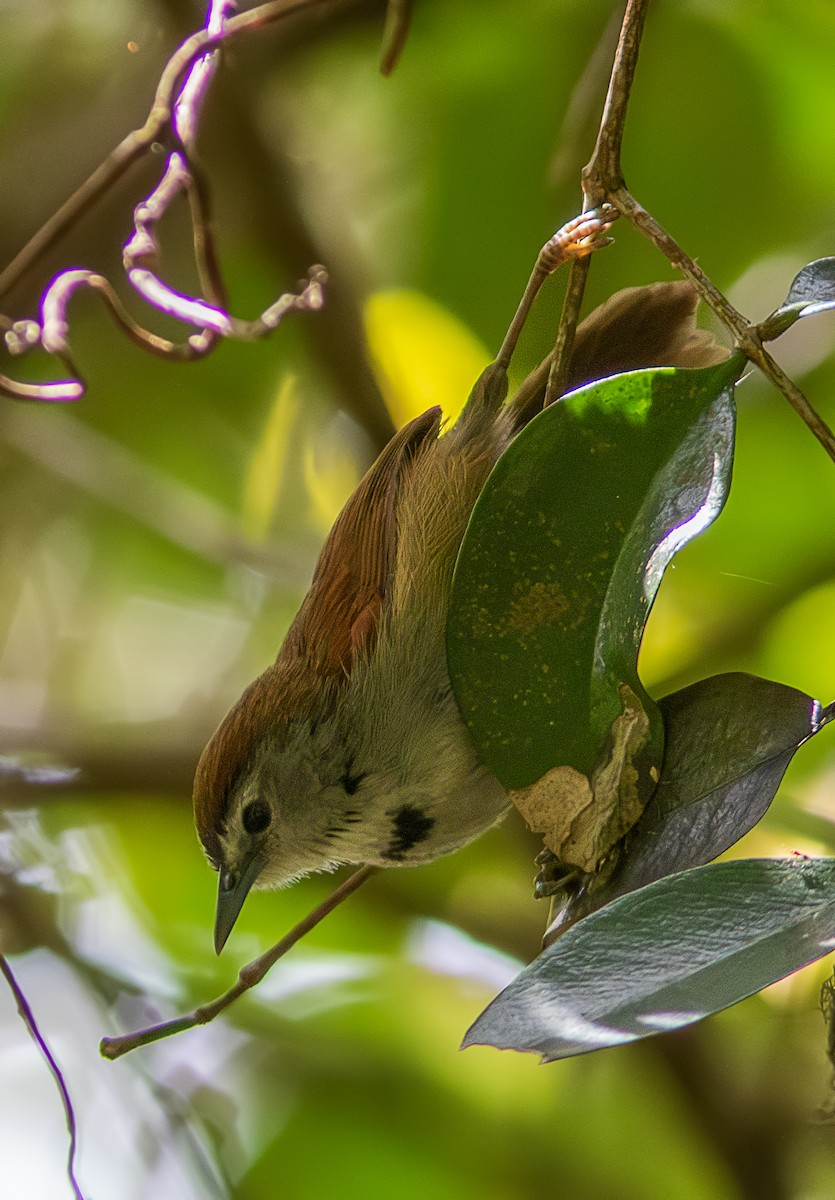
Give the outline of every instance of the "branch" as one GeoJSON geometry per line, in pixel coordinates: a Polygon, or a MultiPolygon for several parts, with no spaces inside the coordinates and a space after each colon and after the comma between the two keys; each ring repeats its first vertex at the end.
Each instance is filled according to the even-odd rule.
{"type": "Polygon", "coordinates": [[[220,997],[184,1016],[129,1034],[111,1038],[105,1037],[100,1042],[100,1053],[107,1059],[114,1060],[133,1050],[195,1027],[211,1022],[243,994],[260,983],[272,966],[325,917],[363,884],[376,871],[375,867],[365,865],[352,874],[274,946],[260,957],[241,969],[236,984],[220,997]]]}
{"type": "MultiPolygon", "coordinates": [[[[584,212],[605,202],[607,186],[614,187],[622,183],[620,154],[629,97],[636,67],[648,0],[629,0],[622,23],[600,126],[592,158],[583,171],[584,212]]],[[[548,405],[560,397],[565,390],[576,331],[590,263],[581,261],[573,263],[561,315],[546,387],[544,405],[548,405]]]]}
{"type": "Polygon", "coordinates": [[[591,159],[582,172],[583,190],[591,206],[605,201],[609,192],[615,190],[623,184],[621,165],[621,148],[628,106],[649,0],[628,0],[616,51],[599,131],[591,159]]]}
{"type": "Polygon", "coordinates": [[[18,1011],[29,1033],[46,1061],[58,1089],[64,1109],[69,1138],[67,1161],[67,1175],[76,1200],[85,1200],[75,1174],[75,1166],[77,1150],[77,1126],[72,1102],[62,1073],[43,1036],[40,1031],[33,1012],[5,956],[0,953],[0,971],[5,978],[15,1000],[18,1011]]]}
{"type": "Polygon", "coordinates": [[[393,71],[399,60],[408,37],[412,11],[413,0],[387,0],[387,4],[381,51],[380,72],[387,77],[393,71]]]}
{"type": "Polygon", "coordinates": [[[730,302],[695,262],[643,207],[638,203],[624,186],[608,194],[608,200],[659,248],[671,264],[685,274],[704,301],[732,333],[736,345],[749,360],[754,363],[785,397],[823,447],[831,459],[835,462],[835,434],[815,410],[799,387],[790,379],[775,360],[763,346],[758,326],[748,321],[730,302]]]}
{"type": "Polygon", "coordinates": [[[579,169],[582,155],[587,152],[587,145],[599,123],[598,116],[600,96],[605,92],[611,72],[611,65],[621,26],[620,12],[613,8],[608,21],[572,90],[555,139],[553,155],[548,174],[549,182],[554,189],[561,188],[574,180],[579,169]]]}
{"type": "MultiPolygon", "coordinates": [[[[738,312],[710,279],[646,210],[635,199],[626,188],[621,165],[621,149],[629,99],[649,0],[628,0],[597,140],[591,159],[583,171],[583,188],[588,205],[611,204],[660,249],[672,266],[685,274],[704,301],[732,333],[736,345],[783,394],[829,455],[835,462],[835,435],[810,404],[804,394],[763,347],[758,328],[738,312]]],[[[560,370],[561,364],[557,363],[551,372],[560,370]]]]}
{"type": "Polygon", "coordinates": [[[607,236],[607,232],[617,215],[611,206],[603,205],[597,210],[587,211],[568,222],[557,231],[541,249],[516,312],[496,357],[495,364],[507,368],[532,305],[546,278],[568,262],[574,264],[584,260],[596,250],[609,245],[612,239],[607,236]]]}
{"type": "Polygon", "coordinates": [[[590,257],[572,262],[562,308],[557,335],[549,360],[550,365],[547,373],[543,408],[547,406],[563,395],[566,389],[576,331],[579,321],[583,298],[591,262],[590,257]]]}

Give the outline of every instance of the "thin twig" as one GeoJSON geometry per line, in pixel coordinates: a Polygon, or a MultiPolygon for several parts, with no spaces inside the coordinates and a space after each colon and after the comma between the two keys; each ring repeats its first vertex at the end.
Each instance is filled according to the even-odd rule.
{"type": "MultiPolygon", "coordinates": [[[[620,162],[620,154],[629,97],[636,67],[648,0],[629,0],[622,23],[596,143],[591,159],[583,170],[584,212],[604,202],[607,188],[623,183],[620,162]]],[[[569,370],[572,350],[590,264],[581,261],[573,264],[564,301],[546,388],[544,404],[549,405],[563,394],[569,370]]]]}
{"type": "Polygon", "coordinates": [[[532,305],[546,278],[566,263],[584,259],[595,251],[610,244],[611,240],[606,234],[617,214],[610,206],[603,205],[598,210],[585,212],[562,226],[545,244],[540,251],[521,300],[495,360],[495,364],[507,368],[532,305]]]}
{"type": "Polygon", "coordinates": [[[649,0],[628,0],[616,51],[599,131],[591,159],[583,171],[583,189],[590,206],[601,204],[607,197],[607,193],[622,185],[621,150],[628,106],[649,0]]]}
{"type": "Polygon", "coordinates": [[[214,1020],[237,999],[259,983],[275,963],[324,918],[367,880],[378,868],[365,865],[353,873],[273,947],[251,963],[241,969],[236,984],[218,998],[186,1015],[133,1033],[111,1038],[105,1037],[100,1041],[100,1053],[107,1059],[114,1060],[133,1050],[214,1020]]]}
{"type": "MultiPolygon", "coordinates": [[[[291,310],[321,308],[323,268],[306,266],[321,257],[313,251],[303,255],[303,270],[308,270],[299,295],[285,294],[254,322],[237,321],[229,315],[226,290],[213,237],[208,184],[189,152],[196,136],[198,112],[218,54],[211,46],[307,8],[324,6],[325,0],[287,0],[262,6],[221,25],[229,6],[224,0],[211,0],[206,27],[182,44],[166,66],[145,125],[126,137],[113,153],[34,237],[0,276],[0,287],[10,287],[147,149],[163,141],[171,150],[163,180],[137,208],[134,236],[129,240],[125,257],[130,280],[151,304],[181,319],[197,321],[198,331],[175,343],[144,328],[127,313],[108,279],[91,272],[61,274],[42,297],[51,320],[45,339],[52,342],[71,377],[45,383],[27,383],[0,374],[0,392],[17,400],[54,403],[79,400],[84,394],[84,382],[66,344],[65,306],[77,286],[95,287],[118,325],[143,350],[187,363],[208,355],[222,335],[248,339],[265,335],[291,310]],[[159,252],[155,229],[165,209],[180,190],[185,192],[190,206],[194,256],[201,300],[174,292],[159,279],[159,252]]],[[[363,330],[347,291],[335,281],[330,290],[328,307],[315,332],[322,361],[335,378],[346,407],[369,432],[379,447],[387,442],[394,429],[364,354],[363,330]]],[[[269,200],[268,229],[278,222],[287,236],[281,247],[311,241],[286,187],[269,200]]],[[[0,314],[7,350],[16,356],[43,344],[41,324],[33,320],[13,321],[0,314]]],[[[402,38],[406,7],[392,5],[402,38]]],[[[245,141],[250,115],[247,110],[236,115],[245,141]]],[[[352,0],[327,0],[332,9],[349,8],[352,0]]],[[[221,119],[228,118],[228,109],[220,109],[221,119]]]]}
{"type": "Polygon", "coordinates": [[[227,289],[222,273],[212,230],[212,208],[210,190],[203,171],[194,160],[189,160],[190,184],[187,193],[191,214],[194,259],[202,293],[215,307],[226,309],[228,305],[227,289]]]}
{"type": "Polygon", "coordinates": [[[412,0],[387,0],[387,4],[381,50],[380,72],[387,77],[393,71],[399,60],[408,37],[412,12],[412,0]]]}
{"type": "Polygon", "coordinates": [[[550,359],[550,367],[548,371],[543,407],[547,407],[565,393],[567,379],[570,368],[575,336],[591,262],[590,257],[572,262],[562,308],[557,335],[550,359]]]}
{"type": "MultiPolygon", "coordinates": [[[[208,353],[214,346],[219,336],[229,336],[233,328],[225,312],[225,292],[209,219],[209,190],[202,180],[196,181],[192,153],[195,147],[201,110],[218,64],[219,51],[202,55],[191,67],[174,103],[170,130],[179,145],[169,156],[162,179],[147,198],[135,209],[133,234],[123,249],[123,262],[129,281],[150,304],[202,326],[200,333],[188,342],[200,355],[208,353]],[[165,213],[177,196],[184,191],[188,198],[192,222],[195,262],[203,296],[209,303],[208,311],[204,302],[174,294],[156,275],[161,258],[157,228],[165,213]],[[217,319],[222,322],[220,328],[213,322],[217,319]],[[161,301],[162,292],[167,303],[161,301]]],[[[235,10],[235,0],[210,0],[205,27],[210,36],[224,33],[228,15],[235,10]]]]}
{"type": "Polygon", "coordinates": [[[786,374],[769,352],[763,347],[758,328],[738,312],[700,267],[635,199],[624,186],[608,194],[609,201],[658,247],[673,265],[685,274],[704,301],[732,333],[737,346],[783,394],[823,447],[831,459],[835,462],[835,434],[815,410],[801,390],[786,374]]]}
{"type": "Polygon", "coordinates": [[[56,1083],[64,1109],[69,1138],[67,1161],[67,1175],[76,1200],[84,1200],[84,1196],[76,1178],[75,1171],[77,1148],[77,1126],[72,1102],[63,1075],[40,1030],[33,1012],[5,956],[0,953],[0,970],[5,978],[14,997],[18,1011],[29,1033],[41,1052],[56,1083]]]}
{"type": "MultiPolygon", "coordinates": [[[[185,154],[190,154],[194,148],[198,131],[200,112],[218,64],[218,50],[201,56],[193,65],[186,80],[180,90],[173,108],[172,130],[185,154]]],[[[209,9],[204,26],[210,36],[223,34],[228,17],[235,12],[237,7],[237,0],[209,0],[209,9]]]]}
{"type": "Polygon", "coordinates": [[[580,162],[597,122],[600,97],[606,89],[611,69],[611,64],[621,25],[620,13],[614,8],[571,93],[555,141],[555,147],[548,175],[550,185],[556,189],[574,181],[580,162]]]}
{"type": "MultiPolygon", "coordinates": [[[[225,292],[209,222],[208,187],[196,183],[189,157],[198,132],[199,114],[217,64],[217,50],[201,54],[191,65],[175,99],[165,100],[170,113],[169,132],[175,143],[159,182],[134,211],[134,230],[123,249],[123,265],[129,282],[151,306],[197,328],[184,344],[172,343],[143,328],[128,315],[108,279],[88,270],[65,270],[56,277],[41,297],[41,322],[19,321],[6,330],[6,344],[11,353],[25,354],[38,345],[61,360],[73,378],[44,385],[22,385],[4,378],[6,394],[16,399],[75,400],[84,392],[84,382],[69,350],[67,307],[76,289],[92,288],[102,295],[118,324],[142,349],[183,362],[208,355],[222,336],[249,340],[271,332],[289,311],[321,309],[323,301],[324,268],[312,267],[299,293],[284,294],[253,322],[236,320],[219,303],[225,292]],[[199,297],[183,295],[170,287],[160,275],[161,253],[158,236],[159,223],[176,198],[184,191],[189,198],[197,272],[205,293],[199,297]]],[[[234,9],[234,0],[210,0],[204,32],[211,39],[225,35],[227,13],[234,9]]]]}

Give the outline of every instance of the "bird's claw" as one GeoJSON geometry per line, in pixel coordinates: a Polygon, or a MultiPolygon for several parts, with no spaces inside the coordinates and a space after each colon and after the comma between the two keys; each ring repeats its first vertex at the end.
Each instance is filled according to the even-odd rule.
{"type": "Polygon", "coordinates": [[[613,205],[605,204],[582,214],[563,225],[543,247],[539,256],[538,265],[549,274],[568,261],[583,258],[596,250],[611,244],[612,240],[606,233],[620,214],[613,205]]]}
{"type": "Polygon", "coordinates": [[[578,875],[575,870],[568,869],[552,851],[546,848],[537,855],[535,863],[540,869],[534,881],[534,899],[541,899],[553,896],[565,890],[566,886],[578,875]]]}

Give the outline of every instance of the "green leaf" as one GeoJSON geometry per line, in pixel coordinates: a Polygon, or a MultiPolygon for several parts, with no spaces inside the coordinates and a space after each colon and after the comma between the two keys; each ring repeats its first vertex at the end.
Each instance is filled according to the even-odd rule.
{"type": "Polygon", "coordinates": [[[735,425],[731,388],[744,363],[737,357],[704,370],[650,369],[616,376],[580,389],[538,415],[514,441],[494,469],[476,505],[455,566],[447,639],[450,674],[456,699],[484,762],[508,788],[525,788],[560,764],[590,775],[624,705],[624,686],[642,703],[650,725],[650,760],[660,765],[663,736],[661,717],[637,678],[637,656],[647,616],[665,568],[674,552],[716,517],[728,492],[735,425]]]}
{"type": "Polygon", "coordinates": [[[629,836],[614,875],[596,890],[590,887],[569,899],[549,931],[555,934],[614,899],[669,874],[707,863],[724,852],[755,825],[765,813],[796,750],[833,718],[831,711],[801,691],[751,675],[732,673],[708,678],[658,701],[665,725],[665,757],[659,784],[629,836]]]}
{"type": "Polygon", "coordinates": [[[794,278],[785,301],[758,327],[762,340],[771,340],[779,336],[800,318],[835,309],[835,256],[814,261],[803,268],[794,278]]]}
{"type": "Polygon", "coordinates": [[[665,760],[659,785],[634,831],[635,853],[625,855],[619,890],[632,890],[672,872],[702,865],[722,854],[757,823],[765,813],[796,750],[824,726],[821,704],[801,691],[751,675],[732,673],[708,678],[660,700],[667,738],[665,760]]]}
{"type": "Polygon", "coordinates": [[[737,1002],[835,949],[835,859],[746,860],[713,864],[670,876],[619,899],[572,927],[517,977],[478,1018],[465,1037],[463,1045],[486,1044],[499,1048],[536,1052],[549,1061],[631,1041],[687,1025],[737,1002]]]}

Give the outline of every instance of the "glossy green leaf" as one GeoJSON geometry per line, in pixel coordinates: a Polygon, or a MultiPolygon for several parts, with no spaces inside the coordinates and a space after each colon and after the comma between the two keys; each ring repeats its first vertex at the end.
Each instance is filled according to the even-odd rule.
{"type": "Polygon", "coordinates": [[[805,306],[800,315],[807,315],[807,311],[821,311],[835,306],[835,257],[828,257],[814,261],[803,268],[796,276],[789,290],[786,301],[787,305],[799,303],[805,306]]]}
{"type": "Polygon", "coordinates": [[[660,700],[667,738],[665,760],[659,785],[634,832],[634,852],[625,856],[619,891],[633,890],[669,873],[705,864],[723,853],[761,819],[776,793],[784,773],[796,750],[830,719],[817,700],[794,688],[740,672],[708,678],[660,700]]]}
{"type": "Polygon", "coordinates": [[[803,268],[794,278],[785,301],[761,324],[760,335],[765,340],[771,340],[784,332],[800,318],[835,309],[835,257],[828,257],[814,261],[803,268]]]}
{"type": "Polygon", "coordinates": [[[510,446],[492,473],[476,505],[460,551],[453,584],[448,639],[450,675],[459,706],[484,761],[508,788],[525,788],[558,764],[589,774],[622,708],[620,685],[628,685],[649,716],[654,762],[660,763],[663,735],[660,715],[637,678],[637,656],[647,616],[665,567],[677,550],[718,515],[728,491],[733,448],[734,413],[731,388],[742,367],[740,358],[701,370],[652,369],[615,376],[580,389],[538,415],[510,446]]]}
{"type": "Polygon", "coordinates": [[[756,992],[835,948],[835,859],[745,860],[713,864],[670,876],[619,899],[580,922],[549,947],[492,1002],[467,1032],[463,1045],[486,1044],[499,1048],[536,1052],[548,1061],[628,1042],[693,1023],[756,992]]]}
{"type": "Polygon", "coordinates": [[[665,727],[665,757],[659,784],[630,833],[615,874],[597,890],[591,887],[570,898],[550,929],[555,934],[617,897],[671,873],[706,864],[729,848],[761,819],[773,800],[784,773],[796,750],[833,718],[831,712],[805,693],[778,683],[742,673],[731,673],[708,678],[658,701],[665,727]]]}

